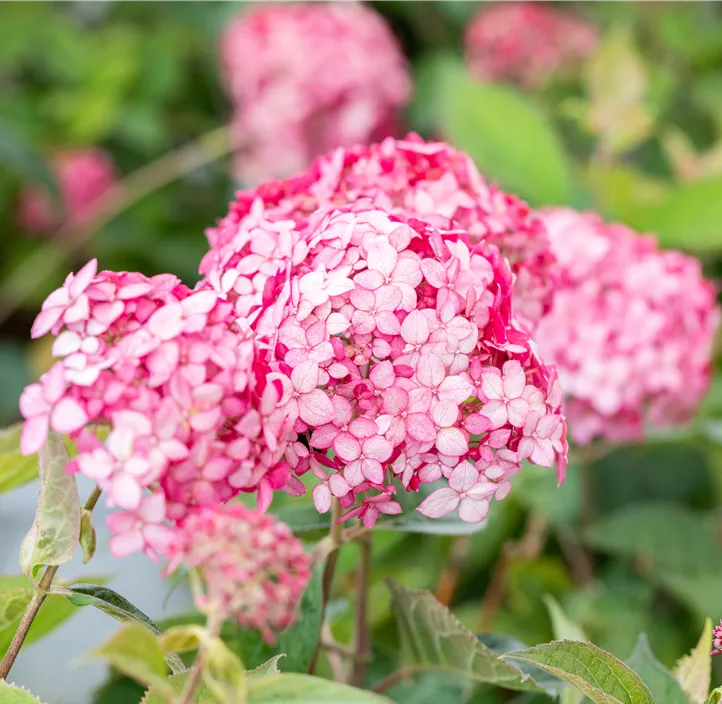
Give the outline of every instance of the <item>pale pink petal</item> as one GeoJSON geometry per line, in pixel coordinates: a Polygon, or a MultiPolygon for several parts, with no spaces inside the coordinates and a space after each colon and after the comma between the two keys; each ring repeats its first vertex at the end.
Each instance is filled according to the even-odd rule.
{"type": "Polygon", "coordinates": [[[497,494],[500,485],[492,482],[488,482],[480,481],[472,486],[466,491],[466,495],[476,500],[486,499],[497,494]]]}
{"type": "Polygon", "coordinates": [[[401,326],[400,333],[405,342],[412,344],[422,344],[428,341],[430,330],[428,322],[424,315],[419,310],[414,310],[406,316],[401,326]]]}
{"type": "Polygon", "coordinates": [[[379,332],[386,335],[397,335],[400,331],[400,323],[395,314],[391,311],[380,311],[376,313],[375,320],[375,325],[379,332]]]}
{"type": "Polygon", "coordinates": [[[358,440],[349,434],[347,433],[342,433],[337,436],[333,443],[333,448],[335,453],[344,460],[348,462],[357,459],[361,453],[361,446],[358,440]]]}
{"type": "Polygon", "coordinates": [[[492,421],[486,416],[479,413],[472,413],[464,419],[464,427],[473,435],[481,435],[491,429],[492,425],[492,421]]]}
{"type": "Polygon", "coordinates": [[[112,479],[109,493],[112,501],[122,508],[129,510],[136,510],[141,502],[142,492],[140,485],[136,479],[127,474],[121,472],[114,475],[112,479]]]}
{"type": "Polygon", "coordinates": [[[67,397],[62,399],[55,405],[51,414],[50,425],[55,431],[61,434],[65,434],[74,432],[80,429],[88,423],[89,419],[85,410],[76,400],[67,397]]]}
{"type": "Polygon", "coordinates": [[[326,393],[320,389],[315,389],[312,391],[301,395],[298,400],[299,414],[302,420],[311,426],[315,426],[331,422],[334,418],[334,411],[332,403],[326,393]]]}
{"type": "Polygon", "coordinates": [[[332,496],[328,486],[324,483],[314,486],[312,493],[314,506],[319,513],[323,514],[330,510],[332,501],[332,496]]]}
{"type": "Polygon", "coordinates": [[[381,241],[370,248],[367,257],[367,264],[370,269],[374,269],[380,272],[384,277],[388,278],[393,272],[397,262],[398,257],[398,253],[389,243],[381,241]]]}
{"type": "Polygon", "coordinates": [[[355,437],[359,439],[374,437],[378,432],[378,427],[375,421],[365,417],[361,417],[353,420],[349,423],[348,432],[355,437]]]}
{"type": "Polygon", "coordinates": [[[407,408],[409,401],[409,394],[403,389],[399,387],[394,387],[387,389],[383,395],[383,407],[387,414],[397,415],[407,408]]]}
{"type": "Polygon", "coordinates": [[[374,459],[365,458],[358,460],[363,476],[371,482],[375,484],[383,484],[384,480],[384,470],[380,462],[374,459]]]}
{"type": "Polygon", "coordinates": [[[387,360],[373,366],[370,372],[369,377],[377,389],[386,389],[392,386],[396,380],[396,376],[393,365],[390,361],[387,360]]]}
{"type": "Polygon", "coordinates": [[[393,444],[381,436],[377,436],[366,439],[362,444],[364,457],[372,458],[379,461],[385,461],[390,457],[393,451],[393,444]]]}
{"type": "Polygon", "coordinates": [[[496,369],[485,369],[482,375],[482,380],[481,389],[483,394],[490,400],[498,400],[502,399],[504,395],[503,390],[502,377],[498,374],[496,369]]]}
{"type": "Polygon", "coordinates": [[[363,271],[362,271],[355,275],[352,283],[365,289],[373,291],[382,286],[385,282],[385,277],[378,271],[368,269],[363,271]]]}
{"type": "Polygon", "coordinates": [[[356,333],[365,335],[373,332],[376,326],[376,319],[374,315],[368,312],[361,310],[355,310],[352,316],[352,325],[354,326],[356,333]]]}
{"type": "Polygon", "coordinates": [[[551,437],[561,422],[561,416],[554,414],[549,414],[540,418],[536,426],[536,432],[539,437],[545,439],[551,437]]]}
{"type": "Polygon", "coordinates": [[[537,440],[534,449],[529,458],[532,463],[545,467],[552,467],[555,463],[555,455],[552,443],[548,440],[537,440]]]}
{"type": "Polygon", "coordinates": [[[420,383],[428,387],[433,388],[439,386],[444,379],[446,374],[445,367],[442,360],[438,355],[432,353],[422,354],[417,366],[417,378],[420,383]]]}
{"type": "Polygon", "coordinates": [[[491,424],[491,428],[499,428],[505,425],[508,419],[507,408],[506,404],[502,401],[498,400],[492,400],[485,404],[484,404],[480,412],[490,420],[491,424]]]}
{"type": "Polygon", "coordinates": [[[364,289],[357,288],[350,292],[350,302],[357,310],[364,311],[370,311],[374,309],[376,304],[376,300],[375,293],[364,289]]]}
{"type": "Polygon", "coordinates": [[[47,413],[49,409],[49,405],[45,398],[41,384],[35,383],[26,387],[21,394],[19,401],[19,408],[22,415],[28,419],[38,415],[47,413]]]}
{"type": "Polygon", "coordinates": [[[206,314],[212,310],[218,301],[218,297],[215,291],[209,290],[205,290],[193,294],[181,302],[182,311],[186,317],[193,315],[206,314]]]}
{"type": "Polygon", "coordinates": [[[364,476],[361,470],[361,461],[357,459],[348,463],[344,469],[344,477],[351,487],[356,487],[364,481],[364,476]]]}
{"type": "Polygon", "coordinates": [[[310,392],[318,386],[319,380],[319,366],[315,361],[309,360],[300,364],[293,369],[291,373],[291,380],[294,390],[302,394],[310,392]]]}
{"type": "Polygon", "coordinates": [[[470,462],[464,461],[455,467],[449,478],[449,486],[458,493],[465,492],[477,482],[479,478],[479,472],[470,462]]]}
{"type": "Polygon", "coordinates": [[[116,557],[124,557],[143,550],[145,543],[143,536],[140,530],[134,530],[132,531],[116,535],[110,538],[109,545],[112,554],[116,557]]]}
{"type": "Polygon", "coordinates": [[[420,265],[417,259],[409,257],[401,257],[398,261],[394,269],[392,279],[394,284],[398,284],[403,283],[414,289],[420,284],[423,277],[420,265]]]}
{"type": "Polygon", "coordinates": [[[139,518],[148,523],[160,523],[166,516],[166,509],[165,496],[161,493],[156,493],[143,499],[143,500],[137,512],[139,518]]]}
{"type": "Polygon", "coordinates": [[[65,330],[57,337],[52,346],[51,352],[54,357],[64,357],[68,355],[79,351],[81,346],[82,338],[76,332],[65,330]]]}
{"type": "Polygon", "coordinates": [[[166,341],[178,336],[183,331],[183,312],[180,303],[169,303],[155,311],[149,319],[147,323],[148,330],[159,340],[166,341]]]}
{"type": "Polygon", "coordinates": [[[440,453],[454,457],[459,457],[468,451],[468,443],[463,433],[458,428],[446,427],[438,431],[436,441],[436,446],[440,453]]]}
{"type": "Polygon", "coordinates": [[[56,362],[50,369],[41,379],[45,398],[49,403],[54,403],[62,397],[66,390],[65,370],[62,363],[56,362]]]}
{"type": "Polygon", "coordinates": [[[523,393],[526,383],[526,376],[520,363],[516,360],[509,360],[503,366],[503,389],[504,395],[508,398],[517,398],[523,393]]]}
{"type": "Polygon", "coordinates": [[[522,428],[525,424],[526,418],[530,410],[529,404],[523,398],[515,398],[508,402],[506,410],[507,410],[508,420],[511,425],[518,428],[522,428]]]}
{"type": "Polygon", "coordinates": [[[438,261],[430,259],[423,259],[420,264],[424,276],[430,285],[438,289],[446,285],[446,274],[443,265],[438,261]]]}
{"type": "Polygon", "coordinates": [[[476,500],[469,497],[465,497],[461,499],[459,506],[459,518],[463,521],[469,523],[480,523],[485,519],[488,513],[490,504],[488,500],[476,500]]]}
{"type": "Polygon", "coordinates": [[[41,311],[36,318],[31,329],[31,337],[34,339],[44,336],[46,334],[53,328],[63,315],[63,309],[59,307],[52,307],[41,311]]]}
{"type": "Polygon", "coordinates": [[[313,430],[310,440],[310,445],[315,448],[324,449],[330,448],[332,445],[334,440],[339,433],[339,429],[332,422],[321,426],[313,430]]]}
{"type": "Polygon", "coordinates": [[[458,407],[456,404],[449,402],[438,402],[432,407],[431,416],[437,427],[448,427],[453,425],[458,420],[459,414],[458,407]]]}
{"type": "Polygon", "coordinates": [[[427,415],[420,413],[414,413],[408,415],[406,419],[406,427],[409,434],[412,438],[421,442],[429,442],[434,440],[436,436],[436,428],[431,420],[427,415]]]}
{"type": "Polygon", "coordinates": [[[439,387],[439,399],[442,401],[450,401],[459,404],[463,403],[474,393],[474,387],[469,380],[461,376],[451,376],[443,379],[439,387]]]}
{"type": "Polygon", "coordinates": [[[20,447],[21,453],[25,456],[31,455],[37,453],[46,443],[49,426],[49,419],[45,414],[43,416],[37,416],[26,421],[23,426],[20,442],[20,447]]]}
{"type": "Polygon", "coordinates": [[[85,290],[97,273],[97,259],[91,259],[86,265],[79,270],[68,287],[69,292],[71,297],[75,298],[85,291],[85,290]]]}
{"type": "Polygon", "coordinates": [[[440,518],[447,515],[455,510],[459,504],[460,500],[459,496],[452,488],[441,488],[432,493],[419,505],[417,510],[428,518],[440,518]]]}
{"type": "Polygon", "coordinates": [[[344,478],[344,477],[339,474],[333,474],[329,476],[328,484],[331,491],[334,496],[339,497],[344,496],[353,489],[344,478]]]}
{"type": "Polygon", "coordinates": [[[375,307],[377,311],[392,311],[397,309],[401,301],[401,293],[398,288],[392,285],[383,286],[375,291],[375,307]]]}

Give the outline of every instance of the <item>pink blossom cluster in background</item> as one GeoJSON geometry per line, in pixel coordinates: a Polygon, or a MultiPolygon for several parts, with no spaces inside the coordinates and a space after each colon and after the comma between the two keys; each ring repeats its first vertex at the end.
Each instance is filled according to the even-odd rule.
{"type": "Polygon", "coordinates": [[[305,552],[302,544],[291,532],[288,526],[272,517],[251,510],[241,504],[229,504],[219,507],[202,509],[192,514],[176,534],[170,548],[169,572],[181,564],[191,568],[199,568],[203,576],[205,592],[195,600],[201,610],[227,617],[233,616],[242,627],[259,629],[268,642],[274,643],[276,633],[288,627],[294,619],[298,602],[311,576],[309,556],[305,552]]]}
{"type": "MultiPolygon", "coordinates": [[[[463,232],[472,245],[495,244],[510,262],[515,277],[514,316],[531,328],[549,308],[555,284],[554,258],[544,226],[523,201],[486,183],[468,156],[441,142],[424,142],[418,135],[410,134],[404,140],[386,139],[380,143],[336,150],[315,160],[306,172],[283,181],[268,181],[254,190],[239,193],[227,219],[209,233],[212,251],[221,250],[235,235],[237,223],[246,215],[255,200],[262,199],[267,219],[305,222],[318,208],[358,203],[358,207],[381,209],[403,220],[418,218],[435,227],[463,232]]],[[[208,263],[216,254],[210,253],[200,270],[208,274],[208,263]]]]}
{"type": "Polygon", "coordinates": [[[722,621],[720,624],[713,629],[713,649],[710,654],[713,656],[722,655],[722,621]]]}
{"type": "Polygon", "coordinates": [[[471,73],[480,80],[493,82],[508,81],[529,88],[537,88],[553,75],[575,65],[592,54],[598,44],[598,31],[593,25],[569,12],[557,9],[545,2],[501,2],[484,6],[468,26],[465,40],[467,60],[471,73]]]}
{"type": "Polygon", "coordinates": [[[398,131],[400,110],[409,100],[412,88],[406,60],[385,21],[370,7],[355,2],[258,4],[242,12],[227,28],[222,36],[220,50],[223,75],[234,109],[233,122],[243,144],[236,158],[235,169],[237,180],[246,185],[270,178],[283,178],[306,168],[313,158],[333,148],[382,138],[398,131]]]}
{"type": "Polygon", "coordinates": [[[51,194],[39,186],[28,186],[21,192],[18,207],[18,220],[21,227],[30,233],[48,235],[66,223],[72,226],[81,226],[93,210],[99,198],[105,195],[116,182],[117,176],[111,156],[103,150],[95,148],[87,149],[62,151],[56,154],[51,161],[50,168],[57,185],[59,193],[59,202],[54,206],[51,194]]]}
{"type": "Polygon", "coordinates": [[[708,387],[712,347],[720,319],[713,285],[703,278],[699,261],[676,251],[660,251],[655,237],[640,235],[623,225],[603,222],[597,214],[576,212],[566,208],[554,208],[542,212],[558,262],[561,283],[555,295],[553,308],[534,333],[543,359],[557,366],[566,400],[564,405],[573,439],[582,446],[599,437],[613,443],[642,438],[645,425],[663,427],[689,420],[708,387]]]}

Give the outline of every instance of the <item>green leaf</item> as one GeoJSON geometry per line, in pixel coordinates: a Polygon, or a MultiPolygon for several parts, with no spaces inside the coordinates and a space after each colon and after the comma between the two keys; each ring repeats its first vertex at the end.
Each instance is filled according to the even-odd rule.
{"type": "Polygon", "coordinates": [[[720,687],[711,692],[709,697],[708,704],[722,704],[722,687],[720,687]]]}
{"type": "Polygon", "coordinates": [[[560,140],[549,120],[529,98],[506,86],[480,83],[471,78],[461,62],[446,62],[439,77],[440,83],[441,129],[450,142],[470,155],[484,176],[491,181],[498,181],[502,188],[520,194],[534,205],[565,204],[569,198],[571,178],[571,167],[560,140]]]}
{"type": "Polygon", "coordinates": [[[251,679],[248,684],[248,695],[247,704],[391,704],[391,700],[375,693],[313,676],[297,674],[281,674],[251,679]]]}
{"type": "MultiPolygon", "coordinates": [[[[640,634],[633,653],[626,663],[637,673],[648,687],[656,702],[667,704],[691,704],[674,675],[657,660],[650,647],[649,642],[645,634],[640,634]]],[[[705,698],[708,690],[708,686],[705,690],[705,698]]]]}
{"type": "Polygon", "coordinates": [[[282,674],[278,667],[278,661],[283,658],[286,657],[285,654],[277,654],[266,662],[251,670],[246,673],[249,678],[260,677],[269,675],[282,674]]]}
{"type": "MultiPolygon", "coordinates": [[[[219,704],[219,700],[209,691],[205,683],[201,681],[193,699],[193,704],[219,704]]],[[[179,695],[184,691],[187,680],[191,672],[189,669],[183,672],[172,676],[168,678],[167,683],[174,694],[179,695]]],[[[167,700],[159,692],[154,686],[146,692],[140,704],[167,704],[167,700]]]]}
{"type": "Polygon", "coordinates": [[[67,599],[76,606],[94,606],[121,622],[137,622],[143,625],[157,636],[162,632],[158,625],[136,606],[112,589],[99,585],[83,583],[71,585],[67,599]]]}
{"type": "Polygon", "coordinates": [[[224,704],[245,704],[247,687],[245,670],[241,661],[226,645],[220,638],[212,638],[204,645],[203,666],[203,678],[210,691],[224,704]]]}
{"type": "MultiPolygon", "coordinates": [[[[0,576],[0,594],[11,591],[17,600],[4,612],[6,617],[15,614],[14,619],[5,621],[4,626],[0,620],[0,656],[4,655],[8,648],[22,616],[22,612],[17,612],[20,597],[27,605],[34,594],[34,587],[24,574],[16,577],[0,576]]],[[[60,625],[74,614],[77,608],[64,597],[58,594],[48,594],[29,631],[25,641],[27,645],[40,639],[60,625]]],[[[103,580],[99,578],[95,581],[102,582],[103,580]]]]}
{"type": "Polygon", "coordinates": [[[640,556],[648,561],[652,569],[689,575],[698,574],[722,573],[722,548],[717,542],[700,515],[677,505],[663,503],[636,504],[599,521],[584,535],[587,542],[604,552],[627,557],[640,556]]]}
{"type": "Polygon", "coordinates": [[[91,657],[107,660],[113,667],[141,683],[154,688],[163,696],[170,696],[174,693],[167,680],[167,670],[163,655],[156,636],[143,625],[134,622],[125,624],[111,639],[107,641],[91,654],[91,657]]]}
{"type": "Polygon", "coordinates": [[[711,654],[713,640],[711,619],[706,618],[703,632],[698,643],[691,653],[678,661],[674,675],[689,699],[690,704],[704,704],[711,684],[711,654]]]}
{"type": "Polygon", "coordinates": [[[91,560],[94,555],[96,550],[97,540],[96,532],[92,522],[92,513],[86,509],[81,510],[80,533],[79,541],[83,552],[83,563],[86,564],[91,560]]]}
{"type": "Polygon", "coordinates": [[[502,657],[533,664],[551,673],[580,690],[596,704],[654,704],[654,699],[645,684],[629,667],[612,655],[589,643],[570,641],[554,641],[547,644],[536,646],[525,650],[512,652],[502,657]]]}
{"type": "Polygon", "coordinates": [[[556,690],[551,691],[516,666],[502,660],[459,621],[449,609],[438,602],[430,592],[406,589],[392,580],[387,581],[392,594],[392,609],[399,631],[405,663],[412,666],[427,666],[429,670],[441,670],[450,671],[474,681],[518,690],[556,694],[556,690]]]}
{"type": "Polygon", "coordinates": [[[159,641],[161,649],[166,653],[179,653],[190,652],[198,649],[204,637],[205,631],[203,627],[199,625],[187,624],[189,625],[175,626],[170,628],[161,635],[159,641]]]}
{"type": "MultiPolygon", "coordinates": [[[[551,595],[545,594],[544,600],[547,607],[552,624],[554,638],[560,640],[566,639],[570,640],[587,641],[588,639],[579,625],[569,619],[562,609],[558,602],[551,595]]],[[[581,693],[568,686],[563,689],[561,696],[560,704],[580,704],[584,697],[581,693]]]]}
{"type": "Polygon", "coordinates": [[[26,135],[11,123],[5,120],[0,120],[0,162],[5,170],[13,173],[24,181],[29,181],[44,186],[48,193],[57,199],[58,189],[52,174],[42,158],[26,135]]]}
{"type": "Polygon", "coordinates": [[[22,616],[33,595],[32,589],[16,588],[4,589],[0,588],[0,632],[8,628],[14,627],[22,616]]]}
{"type": "Polygon", "coordinates": [[[17,424],[0,430],[0,494],[6,492],[30,482],[38,477],[38,459],[36,455],[25,457],[19,452],[19,442],[23,424],[17,424]]]}
{"type": "Polygon", "coordinates": [[[224,630],[224,636],[229,645],[243,660],[247,668],[256,668],[277,655],[284,654],[283,669],[287,672],[307,672],[314,655],[320,634],[322,610],[321,606],[323,565],[316,569],[301,599],[298,609],[298,620],[289,628],[279,634],[275,646],[268,645],[259,632],[228,624],[224,630]]]}
{"type": "Polygon", "coordinates": [[[74,475],[66,473],[65,469],[69,461],[67,449],[61,437],[51,431],[46,444],[39,454],[40,494],[33,526],[22,542],[20,550],[20,563],[23,571],[34,582],[39,569],[44,566],[58,566],[72,559],[78,544],[80,532],[80,507],[77,487],[74,475]]]}
{"type": "Polygon", "coordinates": [[[722,244],[722,200],[719,195],[722,184],[722,176],[715,176],[705,179],[681,184],[669,189],[665,197],[657,202],[647,205],[643,205],[627,215],[629,224],[640,230],[656,233],[663,247],[678,248],[697,253],[703,253],[718,249],[722,244]]]}
{"type": "Polygon", "coordinates": [[[40,704],[40,700],[27,690],[12,684],[7,683],[3,680],[0,680],[0,702],[3,704],[40,704]]]}

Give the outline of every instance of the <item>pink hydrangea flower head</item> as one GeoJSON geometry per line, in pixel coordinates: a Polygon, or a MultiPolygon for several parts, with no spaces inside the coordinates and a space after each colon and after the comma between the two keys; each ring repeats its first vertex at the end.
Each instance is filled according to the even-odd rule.
{"type": "Polygon", "coordinates": [[[465,41],[468,66],[473,75],[483,81],[508,81],[530,88],[537,88],[552,76],[563,70],[578,64],[593,53],[598,43],[598,31],[593,25],[569,12],[558,9],[546,2],[498,2],[484,6],[472,20],[467,29],[465,41]]]}
{"type": "Polygon", "coordinates": [[[196,605],[203,611],[212,610],[228,618],[235,618],[241,626],[260,630],[268,642],[275,642],[275,634],[287,628],[295,618],[297,604],[310,578],[310,561],[301,543],[285,524],[268,515],[259,514],[238,503],[212,508],[206,508],[189,515],[174,536],[170,548],[170,570],[181,564],[200,571],[206,592],[196,596],[196,605]]]}
{"type": "MultiPolygon", "coordinates": [[[[214,260],[232,255],[223,245],[236,238],[239,222],[254,223],[262,219],[279,228],[289,221],[304,222],[319,208],[348,204],[361,209],[373,208],[385,211],[404,221],[418,219],[435,227],[458,232],[458,238],[469,250],[469,257],[477,257],[474,265],[491,271],[490,264],[483,264],[484,248],[491,244],[496,245],[510,262],[514,276],[514,316],[531,329],[550,305],[555,284],[554,259],[543,223],[523,201],[485,182],[468,156],[441,142],[425,142],[414,133],[401,140],[387,139],[380,143],[340,149],[318,158],[306,172],[287,180],[264,183],[255,190],[239,193],[227,217],[207,233],[212,247],[200,270],[211,275],[214,260]]],[[[364,275],[366,289],[373,292],[387,284],[400,291],[408,308],[415,306],[412,294],[415,283],[404,280],[415,271],[412,261],[397,255],[393,246],[386,243],[369,252],[371,265],[364,275]]],[[[443,288],[449,274],[455,277],[455,285],[468,286],[469,268],[464,262],[460,274],[438,262],[427,266],[437,288],[443,288]]],[[[226,273],[226,286],[253,288],[255,284],[242,272],[226,273]]],[[[316,285],[326,273],[318,271],[300,285],[303,290],[333,291],[316,285]]],[[[267,249],[258,233],[254,251],[259,254],[267,249]]],[[[485,309],[485,301],[472,301],[481,309],[485,309]]],[[[302,256],[301,249],[292,256],[302,256]]]]}
{"type": "MultiPolygon", "coordinates": [[[[555,208],[542,212],[558,260],[560,287],[555,295],[553,309],[540,323],[535,335],[543,359],[557,365],[572,437],[581,445],[599,438],[613,443],[641,439],[647,426],[669,426],[688,421],[709,385],[713,343],[720,319],[714,286],[703,278],[699,261],[675,251],[660,251],[654,237],[642,236],[623,225],[603,222],[597,214],[576,212],[565,208],[555,208]]],[[[537,428],[537,452],[543,452],[538,443],[547,431],[539,423],[537,428]]]]}
{"type": "Polygon", "coordinates": [[[53,157],[50,167],[58,187],[60,200],[59,207],[54,208],[50,194],[38,186],[28,186],[21,192],[18,207],[18,219],[21,226],[29,233],[46,235],[51,233],[65,223],[80,227],[92,212],[98,200],[114,186],[117,180],[117,174],[111,156],[103,150],[96,148],[90,149],[61,151],[53,157]]]}
{"type": "Polygon", "coordinates": [[[381,17],[369,7],[355,2],[258,4],[243,12],[227,27],[221,39],[220,50],[222,67],[228,92],[234,106],[234,122],[244,142],[236,163],[237,178],[244,183],[256,183],[261,179],[287,176],[305,168],[314,157],[338,146],[346,146],[386,136],[396,130],[400,110],[410,98],[411,84],[406,61],[395,38],[381,17]]]}
{"type": "MultiPolygon", "coordinates": [[[[299,208],[300,193],[293,193],[286,202],[265,204],[259,197],[243,212],[243,195],[210,238],[213,247],[201,265],[209,283],[232,305],[240,320],[252,319],[256,346],[269,350],[267,382],[279,390],[279,408],[293,427],[294,436],[286,448],[286,462],[297,475],[309,468],[321,483],[312,492],[317,509],[326,513],[335,497],[346,511],[344,519],[356,517],[371,526],[381,514],[397,514],[402,508],[393,498],[396,475],[406,490],[416,491],[423,482],[452,481],[454,467],[470,467],[491,497],[503,498],[522,458],[549,467],[557,465],[561,481],[566,460],[565,426],[552,385],[555,377],[534,354],[528,333],[512,316],[512,269],[493,242],[471,237],[459,224],[449,230],[408,216],[400,206],[382,210],[371,198],[359,198],[348,204],[318,202],[310,214],[299,208]],[[499,471],[484,475],[474,464],[483,459],[499,471]],[[298,446],[310,448],[309,464],[299,459],[298,446]],[[262,240],[265,256],[259,259],[256,246],[262,240]]],[[[462,520],[482,521],[489,505],[476,488],[457,502],[462,520]]]]}

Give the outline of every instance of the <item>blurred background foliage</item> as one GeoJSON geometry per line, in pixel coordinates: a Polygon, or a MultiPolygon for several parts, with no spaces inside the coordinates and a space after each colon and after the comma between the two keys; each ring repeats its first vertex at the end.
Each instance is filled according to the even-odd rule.
{"type": "MultiPolygon", "coordinates": [[[[225,155],[193,169],[171,160],[172,182],[145,194],[85,240],[50,241],[28,235],[17,225],[16,206],[19,189],[26,183],[53,184],[44,160],[55,148],[101,146],[110,152],[124,177],[226,124],[231,112],[218,77],[217,34],[243,3],[36,2],[3,4],[0,15],[0,424],[17,421],[17,399],[23,386],[49,366],[47,342],[29,342],[29,328],[40,302],[72,270],[94,255],[105,269],[173,272],[192,285],[206,245],[203,230],[225,212],[234,189],[225,155]]],[[[710,277],[722,273],[722,5],[680,2],[563,3],[599,27],[602,39],[596,53],[578,72],[558,77],[533,93],[508,85],[483,85],[469,78],[463,64],[463,28],[482,2],[373,2],[399,37],[412,66],[416,93],[406,115],[409,130],[448,140],[474,157],[482,173],[536,205],[564,204],[597,210],[643,231],[657,232],[663,244],[699,255],[710,277]]],[[[495,506],[483,531],[462,538],[383,531],[375,536],[370,615],[375,632],[371,682],[395,669],[396,634],[383,578],[390,576],[411,587],[432,589],[472,630],[501,632],[530,644],[551,639],[555,635],[545,600],[550,594],[595,644],[627,659],[641,630],[647,632],[658,659],[670,666],[697,641],[705,615],[719,620],[722,613],[722,378],[718,376],[698,419],[690,427],[634,445],[575,459],[563,488],[556,489],[552,473],[532,468],[521,474],[509,498],[495,506]]],[[[334,637],[341,642],[350,638],[353,620],[350,600],[357,555],[352,545],[342,553],[338,588],[332,607],[334,637]]],[[[402,702],[456,704],[469,694],[460,684],[431,676],[389,692],[402,702]]],[[[95,698],[99,704],[134,701],[133,684],[115,677],[95,698]]],[[[303,499],[294,499],[293,513],[278,500],[274,505],[296,529],[304,529],[303,499]]],[[[486,704],[508,700],[480,689],[467,702],[486,704]]],[[[248,645],[237,632],[228,634],[248,659],[248,645]]]]}

